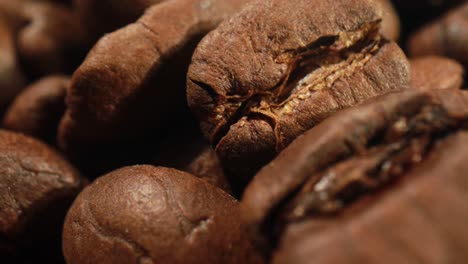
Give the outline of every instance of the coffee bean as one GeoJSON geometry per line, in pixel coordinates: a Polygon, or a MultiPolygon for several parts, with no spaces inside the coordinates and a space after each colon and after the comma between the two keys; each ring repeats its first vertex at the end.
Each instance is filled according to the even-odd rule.
{"type": "Polygon", "coordinates": [[[408,48],[410,56],[415,57],[429,55],[437,55],[446,56],[457,60],[466,67],[468,67],[468,47],[466,44],[468,41],[468,2],[449,12],[441,18],[427,25],[412,35],[408,43],[408,48]]]}
{"type": "Polygon", "coordinates": [[[53,260],[61,256],[60,251],[60,241],[62,224],[67,210],[75,197],[84,185],[85,181],[71,165],[67,162],[56,152],[44,144],[23,135],[0,130],[0,254],[2,261],[6,258],[29,258],[33,259],[39,256],[41,260],[52,264],[53,260]]]}
{"type": "Polygon", "coordinates": [[[144,166],[134,166],[120,169],[98,179],[81,193],[68,213],[64,229],[63,246],[67,263],[176,263],[263,263],[258,254],[253,251],[239,217],[238,202],[226,193],[210,184],[187,173],[162,167],[144,166]]]}
{"type": "Polygon", "coordinates": [[[34,77],[38,77],[49,74],[58,73],[65,73],[73,71],[83,57],[85,49],[89,45],[86,34],[77,17],[69,7],[50,2],[23,0],[15,1],[0,1],[0,8],[3,16],[8,18],[14,25],[15,43],[17,46],[18,55],[22,63],[24,69],[30,75],[34,77]]]}
{"type": "Polygon", "coordinates": [[[15,132],[0,131],[0,263],[146,263],[464,263],[468,256],[465,201],[468,181],[464,178],[468,131],[468,93],[460,88],[466,88],[467,1],[461,0],[17,0],[0,0],[0,115],[2,127],[15,132]],[[54,150],[29,136],[59,147],[73,166],[54,150]],[[409,60],[397,43],[407,43],[409,60]],[[82,192],[88,178],[96,181],[82,192]],[[61,235],[67,209],[68,217],[61,235]]]}
{"type": "Polygon", "coordinates": [[[261,170],[247,189],[242,200],[242,213],[263,246],[277,246],[273,263],[308,263],[312,257],[321,263],[337,263],[362,261],[366,263],[406,263],[418,261],[425,263],[459,262],[466,258],[468,246],[464,224],[468,212],[462,204],[467,194],[468,179],[466,175],[467,166],[464,158],[467,147],[468,93],[460,90],[424,90],[390,94],[358,107],[341,112],[298,138],[271,163],[261,170]]]}
{"type": "Polygon", "coordinates": [[[65,111],[65,105],[64,101],[67,88],[69,84],[69,77],[65,76],[57,75],[47,77],[36,82],[23,90],[9,107],[5,115],[3,122],[3,127],[10,130],[27,134],[45,141],[54,144],[56,139],[56,133],[60,119],[65,111]]]}
{"type": "Polygon", "coordinates": [[[0,10],[0,58],[1,56],[0,65],[0,109],[3,109],[19,92],[25,86],[25,79],[18,61],[16,55],[15,39],[12,26],[6,18],[2,15],[0,10]]]}
{"type": "Polygon", "coordinates": [[[233,176],[232,181],[241,186],[250,180],[251,175],[284,148],[296,137],[338,110],[357,104],[366,99],[395,90],[406,89],[409,83],[409,66],[406,57],[395,43],[386,41],[378,34],[383,11],[373,1],[318,1],[304,1],[269,0],[254,2],[231,19],[222,24],[200,43],[194,54],[188,75],[188,103],[200,122],[204,134],[216,146],[216,150],[223,163],[233,176]]]}
{"type": "Polygon", "coordinates": [[[18,49],[20,57],[28,68],[34,74],[39,75],[68,72],[74,69],[83,57],[83,51],[86,45],[86,35],[77,18],[70,10],[62,6],[45,3],[26,2],[23,7],[22,12],[19,14],[27,25],[18,33],[18,49]]]}
{"type": "Polygon", "coordinates": [[[464,70],[462,65],[455,61],[447,58],[435,56],[428,56],[410,60],[411,70],[411,86],[416,89],[426,90],[429,89],[458,89],[462,88],[464,76],[464,70]]]}

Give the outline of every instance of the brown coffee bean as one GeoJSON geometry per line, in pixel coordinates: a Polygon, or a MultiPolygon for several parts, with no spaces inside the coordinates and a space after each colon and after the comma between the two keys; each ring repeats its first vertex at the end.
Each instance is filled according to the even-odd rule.
{"type": "Polygon", "coordinates": [[[84,57],[84,53],[88,45],[86,33],[76,17],[71,10],[63,6],[45,2],[26,2],[22,10],[21,15],[26,25],[19,33],[18,38],[18,48],[20,57],[28,68],[33,74],[42,75],[57,73],[71,72],[84,57]]]}
{"type": "Polygon", "coordinates": [[[25,83],[24,77],[20,66],[16,56],[15,38],[14,36],[12,27],[8,20],[4,17],[0,11],[0,85],[0,109],[3,109],[17,94],[24,87],[25,83]]]}
{"type": "Polygon", "coordinates": [[[69,77],[57,75],[44,78],[32,84],[20,93],[9,107],[3,120],[3,127],[10,130],[27,134],[32,136],[54,144],[56,139],[56,133],[58,126],[60,120],[65,111],[65,101],[66,90],[69,84],[69,77]]]}
{"type": "Polygon", "coordinates": [[[138,21],[102,38],[91,51],[86,59],[73,75],[71,86],[66,100],[68,108],[59,130],[59,143],[64,150],[74,156],[87,158],[89,153],[107,149],[108,145],[121,147],[124,143],[139,140],[146,137],[157,138],[160,133],[164,133],[174,126],[180,115],[189,116],[185,96],[185,77],[192,52],[201,37],[216,26],[225,18],[239,9],[246,0],[213,1],[197,0],[174,0],[152,6],[138,21]]]}
{"type": "Polygon", "coordinates": [[[409,41],[408,46],[409,54],[413,57],[429,55],[437,55],[446,56],[457,60],[466,67],[468,67],[468,47],[466,44],[468,41],[468,2],[451,11],[441,18],[430,24],[424,27],[412,35],[409,41]]]}
{"type": "Polygon", "coordinates": [[[61,230],[66,211],[84,184],[85,180],[79,176],[78,172],[56,152],[38,141],[20,134],[0,130],[0,255],[4,261],[4,257],[15,255],[22,258],[40,256],[51,262],[55,258],[61,256],[60,244],[61,230]]]}
{"type": "Polygon", "coordinates": [[[296,137],[338,110],[354,105],[366,99],[391,91],[407,88],[409,83],[409,67],[407,59],[396,44],[382,39],[378,33],[383,11],[372,1],[359,1],[303,0],[299,1],[270,0],[254,2],[238,14],[218,27],[200,43],[194,54],[188,75],[188,103],[199,120],[205,136],[210,139],[223,163],[235,177],[231,180],[241,185],[247,183],[253,173],[270,160],[296,137]]]}
{"type": "Polygon", "coordinates": [[[106,33],[114,31],[135,21],[144,13],[145,9],[154,4],[158,4],[166,0],[121,0],[117,1],[109,0],[73,0],[73,5],[80,18],[85,24],[87,28],[92,34],[95,39],[97,39],[106,33]]]}
{"type": "Polygon", "coordinates": [[[284,237],[283,246],[277,254],[273,263],[308,263],[312,257],[319,263],[345,263],[350,261],[350,254],[353,260],[369,263],[452,263],[464,262],[467,258],[468,242],[465,236],[465,220],[468,214],[464,207],[464,202],[467,196],[466,191],[467,182],[466,173],[468,168],[465,164],[468,135],[465,131],[454,136],[439,146],[439,153],[427,161],[433,163],[405,177],[423,178],[417,181],[409,182],[398,191],[389,192],[379,203],[379,207],[370,211],[357,213],[354,219],[338,220],[327,223],[316,221],[304,222],[290,227],[284,237]],[[334,248],[333,252],[324,253],[329,247],[334,248]]]}
{"type": "Polygon", "coordinates": [[[262,263],[258,255],[253,251],[239,217],[238,202],[220,189],[187,173],[162,167],[144,166],[134,166],[120,169],[98,179],[81,193],[68,213],[64,229],[63,243],[64,253],[67,263],[230,263],[262,263]]]}
{"type": "Polygon", "coordinates": [[[0,2],[0,8],[5,16],[14,24],[16,43],[19,57],[25,70],[34,77],[57,73],[71,72],[78,64],[82,59],[89,44],[84,29],[79,22],[78,17],[66,6],[50,2],[23,0],[12,1],[4,0],[0,2]]]}
{"type": "Polygon", "coordinates": [[[455,61],[447,58],[435,56],[428,56],[410,60],[411,72],[411,86],[416,89],[426,90],[429,89],[461,89],[464,81],[464,70],[462,65],[455,61]]]}
{"type": "Polygon", "coordinates": [[[277,251],[274,255],[274,263],[309,263],[312,258],[319,263],[361,262],[366,263],[458,263],[466,259],[468,250],[465,222],[468,212],[463,205],[468,189],[467,166],[464,160],[467,153],[468,92],[459,90],[414,90],[385,96],[361,106],[341,112],[299,137],[272,162],[261,170],[247,189],[242,200],[242,214],[263,245],[277,245],[277,251]]]}

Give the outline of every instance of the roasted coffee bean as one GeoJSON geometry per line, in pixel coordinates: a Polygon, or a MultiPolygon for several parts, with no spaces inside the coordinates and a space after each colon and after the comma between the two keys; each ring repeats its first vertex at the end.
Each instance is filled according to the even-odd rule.
{"type": "Polygon", "coordinates": [[[69,77],[65,76],[57,75],[44,78],[32,84],[20,93],[9,107],[3,120],[3,127],[10,130],[27,134],[34,137],[41,139],[50,143],[54,144],[56,139],[56,133],[59,122],[65,111],[65,101],[66,90],[69,84],[69,77]]]}
{"type": "Polygon", "coordinates": [[[28,24],[19,32],[18,39],[18,47],[20,58],[24,61],[25,65],[33,74],[40,75],[44,75],[52,73],[58,73],[71,72],[78,64],[84,56],[84,53],[88,45],[85,32],[76,16],[68,9],[59,5],[44,3],[27,2],[22,9],[23,22],[28,24]]]}
{"type": "Polygon", "coordinates": [[[7,18],[3,17],[0,10],[0,82],[0,109],[3,109],[16,95],[25,85],[25,79],[18,61],[16,55],[15,38],[12,27],[7,18]]]}
{"type": "Polygon", "coordinates": [[[383,11],[373,1],[357,0],[350,1],[310,0],[291,1],[287,0],[268,0],[254,2],[234,17],[222,24],[202,41],[195,51],[188,75],[188,103],[200,121],[203,132],[216,147],[217,152],[223,163],[234,177],[232,181],[240,185],[248,182],[253,173],[285,147],[296,137],[338,110],[354,105],[366,99],[392,91],[408,88],[410,78],[408,61],[403,53],[395,43],[387,41],[378,34],[383,11]]]}
{"type": "Polygon", "coordinates": [[[468,42],[468,1],[466,3],[454,9],[441,18],[430,24],[424,27],[412,35],[408,44],[409,55],[413,57],[428,55],[437,55],[446,56],[457,60],[465,66],[463,67],[468,67],[468,45],[465,44],[468,42]]]}
{"type": "Polygon", "coordinates": [[[28,74],[34,77],[55,73],[71,72],[78,64],[83,59],[85,50],[89,44],[87,38],[86,34],[77,17],[68,7],[51,2],[26,0],[16,0],[14,1],[4,0],[0,2],[0,8],[4,16],[9,18],[15,29],[15,36],[19,57],[24,67],[28,74]]]}
{"type": "MultiPolygon", "coordinates": [[[[72,166],[57,153],[38,141],[20,134],[0,130],[0,255],[2,264],[5,258],[22,258],[27,257],[34,258],[40,256],[43,261],[47,260],[47,263],[53,263],[53,259],[60,259],[61,253],[60,243],[61,231],[66,212],[74,199],[83,186],[85,181],[72,166]]],[[[35,263],[41,263],[38,258],[35,263]]]]}
{"type": "Polygon", "coordinates": [[[391,94],[357,107],[339,113],[299,137],[272,162],[261,170],[247,189],[242,200],[242,214],[263,245],[277,245],[273,263],[309,263],[312,258],[319,263],[347,263],[352,262],[375,263],[458,263],[466,260],[468,249],[465,222],[468,212],[463,203],[468,194],[468,179],[465,158],[468,148],[468,91],[454,90],[414,90],[391,94]]]}
{"type": "Polygon", "coordinates": [[[114,31],[135,21],[144,13],[145,9],[155,4],[165,1],[166,0],[121,0],[117,1],[111,0],[73,0],[73,5],[81,20],[85,23],[86,27],[92,34],[93,38],[97,39],[105,33],[108,33],[114,31]]]}
{"type": "Polygon", "coordinates": [[[133,145],[139,140],[146,141],[145,137],[156,139],[162,133],[167,133],[178,121],[179,116],[189,116],[189,111],[186,105],[185,92],[185,77],[192,52],[201,37],[216,26],[225,18],[239,9],[246,0],[213,1],[197,0],[174,0],[152,6],[137,22],[103,37],[89,53],[87,58],[73,75],[70,89],[66,99],[67,111],[61,123],[59,134],[59,142],[62,148],[80,163],[87,163],[88,154],[107,150],[109,146],[122,149],[124,144],[133,145]]]}
{"type": "Polygon", "coordinates": [[[239,215],[238,202],[226,193],[210,184],[187,173],[162,167],[144,166],[134,166],[120,169],[98,179],[81,193],[68,213],[64,229],[63,244],[65,258],[69,264],[78,263],[230,263],[262,263],[261,259],[252,249],[239,215]]]}
{"type": "Polygon", "coordinates": [[[410,60],[411,72],[411,86],[416,89],[426,90],[429,89],[461,89],[464,81],[464,70],[462,65],[455,61],[447,58],[435,56],[428,56],[410,60]]]}

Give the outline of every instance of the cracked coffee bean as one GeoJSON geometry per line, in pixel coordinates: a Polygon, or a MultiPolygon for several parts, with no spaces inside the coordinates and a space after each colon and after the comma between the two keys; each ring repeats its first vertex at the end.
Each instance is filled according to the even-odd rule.
{"type": "Polygon", "coordinates": [[[468,1],[466,3],[452,10],[442,17],[414,33],[411,37],[408,44],[408,48],[410,56],[415,57],[429,55],[436,55],[445,56],[457,60],[467,68],[468,66],[468,45],[465,44],[468,42],[468,1]]]}
{"type": "Polygon", "coordinates": [[[81,193],[74,203],[67,216],[64,230],[63,245],[65,258],[69,264],[80,263],[193,263],[263,263],[252,248],[240,219],[238,202],[226,193],[210,184],[187,173],[162,167],[144,166],[134,166],[120,169],[98,179],[81,193]]]}
{"type": "Polygon", "coordinates": [[[413,90],[388,95],[337,114],[298,138],[271,163],[261,170],[247,189],[241,203],[242,214],[259,241],[266,248],[274,248],[273,263],[310,263],[311,258],[320,263],[347,263],[351,262],[374,263],[461,263],[468,257],[468,243],[466,221],[468,213],[464,202],[468,196],[468,182],[466,157],[468,149],[468,92],[459,90],[435,90],[417,91],[413,90]]]}
{"type": "Polygon", "coordinates": [[[348,1],[316,0],[268,0],[254,2],[206,36],[196,49],[188,72],[188,103],[200,122],[205,136],[213,143],[220,158],[232,176],[231,180],[238,188],[248,182],[253,173],[270,160],[300,134],[314,126],[338,110],[355,105],[369,98],[389,92],[409,88],[409,64],[401,49],[393,42],[385,40],[379,33],[382,11],[373,1],[359,0],[348,1]]]}
{"type": "Polygon", "coordinates": [[[111,161],[113,153],[118,153],[128,145],[136,145],[141,140],[144,145],[147,138],[156,139],[190,116],[185,97],[185,77],[192,53],[201,37],[214,28],[223,20],[238,10],[247,0],[212,1],[198,0],[173,0],[152,6],[138,21],[103,37],[92,49],[83,63],[73,74],[70,88],[66,98],[67,110],[59,129],[58,141],[60,146],[78,163],[88,167],[93,167],[85,164],[96,160],[89,157],[97,153],[96,157],[105,156],[111,161]]]}
{"type": "Polygon", "coordinates": [[[32,84],[20,93],[9,107],[6,112],[3,122],[3,127],[10,130],[27,134],[45,141],[54,144],[56,139],[56,133],[58,126],[60,120],[65,111],[65,101],[66,90],[69,84],[69,77],[65,76],[56,75],[44,78],[32,84]]]}
{"type": "Polygon", "coordinates": [[[20,134],[0,130],[0,254],[2,263],[18,263],[20,259],[26,258],[47,260],[47,263],[56,263],[52,261],[61,258],[60,244],[61,230],[66,212],[75,197],[83,187],[85,181],[71,165],[62,158],[59,154],[40,142],[20,134]]]}
{"type": "Polygon", "coordinates": [[[429,56],[425,57],[410,59],[411,73],[411,87],[417,89],[425,90],[432,89],[458,89],[462,88],[464,81],[464,70],[462,65],[451,59],[443,57],[433,56],[429,56]]]}

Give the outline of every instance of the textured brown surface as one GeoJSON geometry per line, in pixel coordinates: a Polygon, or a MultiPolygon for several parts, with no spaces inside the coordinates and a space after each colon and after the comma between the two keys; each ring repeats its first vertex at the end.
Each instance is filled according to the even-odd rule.
{"type": "Polygon", "coordinates": [[[466,3],[452,10],[442,17],[414,33],[411,37],[408,44],[409,55],[413,57],[428,55],[435,55],[446,56],[457,60],[466,67],[468,67],[468,45],[465,44],[468,42],[468,1],[466,3]]]}
{"type": "Polygon", "coordinates": [[[144,166],[133,166],[120,169],[98,179],[80,194],[67,216],[63,238],[65,256],[68,264],[81,263],[191,263],[261,263],[246,239],[246,233],[240,221],[237,201],[221,190],[187,173],[162,167],[144,166]]]}
{"type": "Polygon", "coordinates": [[[411,87],[422,90],[433,89],[461,89],[464,81],[464,70],[462,65],[451,59],[435,56],[427,56],[425,57],[417,58],[410,60],[411,72],[411,87]]]}
{"type": "Polygon", "coordinates": [[[4,256],[9,254],[1,250],[7,248],[12,249],[11,254],[15,251],[22,257],[31,257],[35,254],[46,255],[52,260],[52,256],[60,256],[59,238],[66,211],[75,197],[81,189],[84,183],[84,179],[80,177],[76,170],[56,152],[40,142],[19,134],[0,130],[0,255],[4,256]],[[38,252],[32,254],[30,250],[38,252]]]}
{"type": "Polygon", "coordinates": [[[56,133],[60,119],[65,111],[65,100],[66,90],[69,84],[69,77],[56,75],[44,78],[32,84],[20,93],[9,107],[3,120],[3,127],[10,130],[27,134],[34,137],[44,140],[48,142],[55,143],[56,137],[56,133]]]}
{"type": "Polygon", "coordinates": [[[464,159],[468,134],[464,131],[468,118],[468,93],[460,90],[429,90],[425,91],[410,91],[388,95],[361,106],[343,111],[307,132],[296,140],[273,161],[259,172],[247,189],[241,203],[242,215],[263,244],[277,245],[279,249],[275,256],[275,263],[308,263],[313,257],[320,263],[340,263],[345,260],[368,263],[404,263],[419,260],[425,263],[455,263],[466,259],[467,245],[464,223],[468,212],[462,204],[466,193],[468,181],[464,159]]]}
{"type": "Polygon", "coordinates": [[[7,19],[1,14],[3,14],[0,9],[0,82],[0,108],[4,108],[25,85],[25,80],[16,56],[15,37],[13,28],[7,19]]]}
{"type": "Polygon", "coordinates": [[[76,153],[84,149],[87,153],[92,148],[107,144],[113,145],[150,135],[154,138],[160,132],[164,132],[170,129],[180,112],[188,112],[185,100],[185,76],[192,52],[200,38],[225,18],[239,9],[246,0],[213,1],[197,0],[175,0],[152,6],[137,22],[105,36],[96,44],[84,62],[73,75],[70,91],[67,95],[67,103],[68,109],[61,124],[59,135],[60,145],[69,153],[76,153]]]}
{"type": "Polygon", "coordinates": [[[395,43],[382,40],[378,34],[382,12],[373,1],[359,1],[303,0],[299,1],[270,0],[254,2],[237,15],[222,24],[202,41],[195,51],[188,75],[188,103],[200,121],[202,130],[214,145],[223,163],[237,178],[233,180],[245,183],[258,168],[272,158],[296,137],[338,110],[351,106],[371,97],[391,91],[408,88],[409,79],[409,67],[406,57],[395,43]]]}
{"type": "Polygon", "coordinates": [[[430,264],[449,263],[463,263],[468,257],[468,240],[466,236],[466,221],[468,214],[465,204],[467,196],[468,179],[466,162],[468,134],[464,132],[454,136],[439,146],[440,150],[428,159],[420,168],[405,176],[409,180],[396,190],[391,190],[375,204],[350,218],[343,218],[327,222],[314,220],[292,226],[284,236],[283,245],[272,263],[310,263],[311,257],[318,263],[347,263],[354,261],[361,263],[426,263],[430,264]],[[334,248],[333,252],[326,253],[328,248],[334,248]]]}

